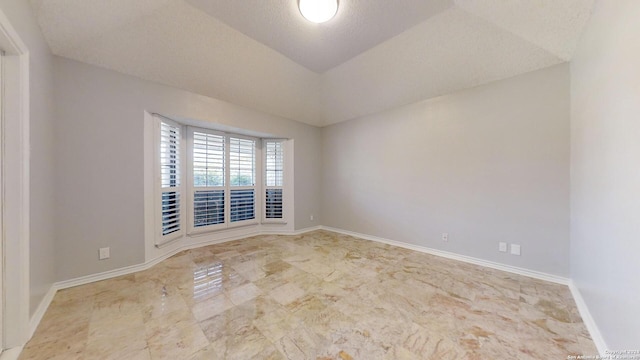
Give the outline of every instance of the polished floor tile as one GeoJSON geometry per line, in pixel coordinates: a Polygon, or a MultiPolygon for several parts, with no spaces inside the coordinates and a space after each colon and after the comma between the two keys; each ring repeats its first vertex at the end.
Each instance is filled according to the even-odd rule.
{"type": "Polygon", "coordinates": [[[342,359],[565,359],[570,355],[597,355],[568,287],[325,231],[315,231],[299,236],[259,236],[182,252],[145,271],[130,275],[59,291],[33,337],[20,356],[21,360],[55,359],[342,359]]]}

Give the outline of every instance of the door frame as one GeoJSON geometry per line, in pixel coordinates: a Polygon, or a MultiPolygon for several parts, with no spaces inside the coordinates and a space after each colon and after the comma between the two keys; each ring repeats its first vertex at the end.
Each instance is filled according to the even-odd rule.
{"type": "Polygon", "coordinates": [[[30,318],[29,261],[29,137],[29,50],[23,43],[4,12],[0,8],[0,49],[4,50],[2,79],[4,88],[2,127],[2,184],[1,188],[3,200],[2,206],[3,276],[3,333],[2,346],[5,350],[23,346],[30,336],[29,322],[30,318]]]}
{"type": "Polygon", "coordinates": [[[3,229],[4,199],[3,160],[4,129],[3,128],[3,109],[2,109],[4,100],[3,79],[3,68],[2,61],[4,57],[4,51],[0,50],[0,356],[4,350],[4,271],[4,231],[3,229]]]}

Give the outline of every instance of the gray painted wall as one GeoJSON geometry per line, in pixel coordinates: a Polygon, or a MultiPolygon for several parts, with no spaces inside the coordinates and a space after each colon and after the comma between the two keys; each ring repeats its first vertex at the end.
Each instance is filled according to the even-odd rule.
{"type": "Polygon", "coordinates": [[[57,160],[55,178],[57,192],[55,217],[56,223],[56,280],[64,280],[119,268],[144,262],[143,124],[145,111],[215,122],[220,124],[293,138],[295,142],[295,228],[300,229],[318,224],[320,179],[320,129],[294,121],[267,115],[225,102],[62,58],[55,57],[55,80],[57,115],[55,134],[55,156],[57,160]],[[111,246],[111,260],[97,261],[98,248],[111,246]],[[309,214],[317,215],[314,222],[309,221],[309,214]]]}
{"type": "Polygon", "coordinates": [[[20,0],[0,0],[0,7],[16,30],[19,36],[29,49],[30,59],[30,140],[31,147],[30,160],[30,273],[30,314],[33,314],[54,281],[54,249],[53,200],[54,188],[52,179],[54,170],[53,141],[54,108],[53,99],[53,58],[37,24],[28,1],[20,0]]]}
{"type": "Polygon", "coordinates": [[[571,275],[610,349],[640,349],[640,207],[640,85],[640,8],[637,0],[597,1],[593,16],[584,34],[571,66],[571,130],[572,148],[571,171],[571,275]]]}
{"type": "Polygon", "coordinates": [[[565,64],[472,89],[409,105],[390,111],[322,128],[323,163],[322,220],[325,225],[562,276],[569,274],[569,69],[565,64]],[[523,252],[520,257],[498,252],[498,241],[520,244],[523,252]],[[449,232],[449,242],[443,242],[440,235],[449,232]]]}

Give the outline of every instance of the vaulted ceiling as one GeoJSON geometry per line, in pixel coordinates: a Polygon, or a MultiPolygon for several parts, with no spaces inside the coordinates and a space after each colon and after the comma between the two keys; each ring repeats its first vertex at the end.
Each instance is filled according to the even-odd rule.
{"type": "Polygon", "coordinates": [[[570,60],[584,26],[589,18],[595,0],[341,0],[337,17],[324,24],[311,24],[299,14],[295,0],[30,0],[51,50],[54,54],[212,97],[272,114],[318,126],[331,124],[550,66],[570,60]]]}

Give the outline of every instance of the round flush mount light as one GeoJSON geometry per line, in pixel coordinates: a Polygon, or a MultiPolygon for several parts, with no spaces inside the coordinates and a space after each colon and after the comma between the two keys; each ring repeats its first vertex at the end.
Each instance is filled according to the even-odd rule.
{"type": "Polygon", "coordinates": [[[308,20],[315,23],[322,23],[327,21],[333,18],[337,12],[338,6],[338,0],[299,0],[298,4],[301,14],[308,20]]]}

